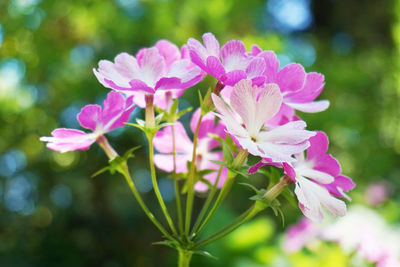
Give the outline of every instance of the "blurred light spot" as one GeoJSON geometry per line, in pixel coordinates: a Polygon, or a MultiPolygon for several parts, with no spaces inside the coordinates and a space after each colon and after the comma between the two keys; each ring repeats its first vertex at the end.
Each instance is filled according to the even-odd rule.
{"type": "Polygon", "coordinates": [[[125,13],[130,17],[134,19],[138,18],[143,14],[144,10],[142,6],[138,0],[115,0],[116,4],[121,8],[122,8],[125,13]]]}
{"type": "Polygon", "coordinates": [[[72,192],[69,186],[63,184],[59,184],[54,187],[53,188],[50,193],[51,198],[54,204],[60,207],[67,207],[71,205],[73,197],[72,194],[72,192]]]}
{"type": "Polygon", "coordinates": [[[279,68],[281,69],[285,66],[293,62],[292,57],[291,59],[291,55],[287,54],[277,54],[277,58],[278,58],[280,65],[279,63],[279,68]]]}
{"type": "Polygon", "coordinates": [[[14,59],[8,59],[3,61],[0,65],[0,97],[3,96],[7,96],[11,93],[9,92],[15,89],[15,88],[24,76],[25,72],[25,64],[21,61],[17,59],[13,58],[14,59]]]}
{"type": "Polygon", "coordinates": [[[133,180],[139,192],[146,193],[150,191],[153,187],[151,180],[151,175],[149,171],[145,169],[137,169],[133,174],[133,180]]]}
{"type": "Polygon", "coordinates": [[[33,214],[32,221],[32,222],[34,226],[43,228],[46,227],[51,224],[53,217],[51,212],[48,208],[43,206],[39,206],[36,210],[37,211],[33,214]]]}
{"type": "Polygon", "coordinates": [[[2,25],[0,23],[0,47],[1,47],[4,36],[3,31],[2,25]]]}
{"type": "Polygon", "coordinates": [[[167,201],[173,200],[175,197],[175,192],[174,187],[173,180],[168,178],[161,178],[158,183],[161,194],[164,200],[167,201]]]}
{"type": "Polygon", "coordinates": [[[52,152],[52,155],[55,162],[60,166],[65,168],[69,167],[74,164],[77,160],[78,154],[74,152],[58,153],[60,152],[52,152]]]}
{"type": "Polygon", "coordinates": [[[20,175],[8,181],[7,186],[5,191],[5,195],[4,199],[6,208],[11,211],[17,212],[23,215],[29,215],[33,213],[35,209],[34,197],[35,189],[35,185],[30,182],[25,175],[20,175]]]}
{"type": "Polygon", "coordinates": [[[269,0],[267,3],[267,10],[277,23],[277,29],[275,30],[286,32],[286,31],[305,30],[311,25],[312,21],[312,14],[309,5],[310,4],[308,0],[269,0]]]}
{"type": "Polygon", "coordinates": [[[31,85],[28,85],[21,88],[17,91],[16,99],[19,105],[23,108],[28,108],[32,106],[36,101],[38,97],[38,91],[36,87],[31,85]]]}
{"type": "Polygon", "coordinates": [[[37,8],[34,11],[28,15],[25,23],[26,27],[31,30],[34,30],[38,28],[43,20],[45,16],[45,12],[43,9],[37,8]]]}
{"type": "Polygon", "coordinates": [[[288,49],[293,56],[294,56],[295,61],[300,63],[306,67],[310,66],[315,62],[316,58],[316,52],[314,46],[308,40],[301,38],[297,38],[295,39],[290,41],[288,49]]]}
{"type": "Polygon", "coordinates": [[[8,152],[0,157],[0,175],[2,176],[9,177],[16,173],[17,172],[23,170],[26,166],[27,163],[25,154],[21,150],[13,149],[8,152]]]}
{"type": "Polygon", "coordinates": [[[77,115],[78,115],[81,109],[76,105],[71,105],[63,110],[60,117],[60,120],[62,124],[69,128],[78,128],[81,126],[80,125],[77,119],[77,115]]]}
{"type": "Polygon", "coordinates": [[[11,16],[15,16],[23,14],[30,14],[35,9],[36,5],[40,3],[42,1],[40,0],[11,0],[8,7],[8,11],[11,16]]]}
{"type": "Polygon", "coordinates": [[[264,242],[272,236],[274,232],[274,227],[272,221],[265,217],[262,217],[251,222],[243,226],[230,235],[227,241],[228,246],[233,249],[238,249],[242,250],[253,246],[262,242],[264,242]]]}
{"type": "Polygon", "coordinates": [[[87,45],[78,45],[71,50],[70,55],[70,60],[74,65],[81,66],[85,66],[89,64],[93,58],[94,54],[94,49],[91,47],[87,45]]]}
{"type": "Polygon", "coordinates": [[[346,33],[341,32],[335,34],[332,39],[332,47],[333,51],[339,55],[347,55],[352,51],[354,44],[352,37],[346,33]]]}

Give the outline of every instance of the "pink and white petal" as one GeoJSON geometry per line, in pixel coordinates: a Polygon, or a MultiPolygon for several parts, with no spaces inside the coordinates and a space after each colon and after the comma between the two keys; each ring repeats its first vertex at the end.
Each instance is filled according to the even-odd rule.
{"type": "Polygon", "coordinates": [[[301,171],[301,175],[314,181],[319,183],[320,184],[329,184],[333,182],[334,181],[334,177],[331,175],[325,172],[317,170],[310,168],[302,168],[301,171]]]}
{"type": "Polygon", "coordinates": [[[181,81],[179,78],[173,77],[164,77],[157,81],[157,82],[155,86],[155,90],[162,90],[177,89],[181,89],[181,81]]]}
{"type": "MultiPolygon", "coordinates": [[[[173,156],[169,154],[158,154],[154,155],[154,162],[157,167],[158,168],[166,172],[172,172],[173,170],[173,156]]],[[[187,169],[188,155],[176,155],[176,173],[184,173],[188,171],[187,169]]]]}
{"type": "Polygon", "coordinates": [[[237,84],[240,80],[248,78],[247,77],[245,71],[241,70],[234,70],[227,73],[220,78],[220,81],[225,85],[229,86],[233,86],[237,84]]]}
{"type": "Polygon", "coordinates": [[[346,197],[344,193],[342,192],[347,192],[351,190],[355,187],[356,184],[352,181],[352,179],[346,176],[342,175],[335,177],[335,181],[332,183],[323,185],[332,195],[340,197],[346,197]]]}
{"type": "Polygon", "coordinates": [[[305,178],[299,178],[298,176],[296,184],[295,193],[300,203],[302,204],[303,208],[302,210],[305,216],[312,220],[317,222],[321,222],[324,217],[324,213],[322,209],[322,205],[331,215],[338,216],[344,216],[346,212],[346,206],[344,202],[330,195],[327,189],[305,178]]]}
{"type": "Polygon", "coordinates": [[[97,71],[98,72],[94,71],[96,76],[102,84],[106,83],[108,86],[105,87],[110,87],[114,89],[118,89],[118,87],[125,88],[129,88],[129,84],[130,78],[128,78],[124,76],[116,70],[115,66],[116,65],[111,62],[106,60],[100,60],[99,63],[99,67],[97,71]]]}
{"type": "MultiPolygon", "coordinates": [[[[173,153],[172,136],[172,126],[167,126],[157,132],[154,138],[154,146],[157,151],[161,153],[173,153]]],[[[183,126],[179,121],[174,124],[175,140],[175,148],[177,153],[185,153],[192,154],[193,145],[192,141],[189,139],[183,126]]]]}
{"type": "Polygon", "coordinates": [[[311,160],[321,155],[325,155],[328,149],[329,143],[328,137],[327,136],[324,132],[320,131],[316,131],[316,135],[310,138],[310,146],[308,150],[307,151],[307,160],[311,160]]]}
{"type": "Polygon", "coordinates": [[[108,124],[110,120],[117,116],[120,116],[120,112],[121,114],[125,108],[126,101],[123,95],[122,94],[115,91],[112,91],[108,93],[106,98],[103,103],[103,109],[101,113],[101,117],[100,117],[102,125],[104,126],[108,124]]]}
{"type": "Polygon", "coordinates": [[[129,82],[130,87],[129,89],[121,88],[115,88],[122,91],[133,91],[144,92],[152,94],[154,94],[155,90],[153,87],[148,86],[145,82],[141,80],[134,79],[129,82]]]}
{"type": "Polygon", "coordinates": [[[162,57],[164,57],[167,69],[173,63],[181,58],[181,53],[178,47],[174,44],[166,40],[159,40],[155,45],[162,57]]]}
{"type": "Polygon", "coordinates": [[[241,125],[237,120],[232,112],[222,100],[221,98],[214,94],[212,94],[212,99],[215,106],[217,110],[220,114],[219,116],[223,121],[225,124],[227,128],[228,133],[229,133],[235,136],[248,136],[247,132],[241,125]]]}
{"type": "Polygon", "coordinates": [[[144,81],[148,85],[152,88],[160,78],[167,73],[166,68],[166,64],[164,59],[161,55],[156,47],[151,47],[153,48],[149,48],[141,49],[138,53],[137,58],[141,73],[140,80],[144,81]]]}
{"type": "Polygon", "coordinates": [[[260,152],[258,156],[269,158],[275,162],[292,162],[296,160],[291,156],[294,154],[298,154],[302,152],[307,149],[309,145],[308,141],[297,144],[279,144],[268,142],[257,142],[257,147],[260,152]]]}
{"type": "Polygon", "coordinates": [[[221,92],[220,93],[220,94],[225,102],[230,105],[230,97],[233,90],[233,87],[231,86],[225,86],[221,92]]]}
{"type": "Polygon", "coordinates": [[[304,87],[306,73],[305,72],[303,67],[299,64],[295,63],[291,63],[280,70],[276,77],[278,85],[279,85],[281,92],[286,92],[290,91],[293,92],[299,90],[304,87]]]}
{"type": "Polygon", "coordinates": [[[85,128],[90,130],[95,131],[98,125],[102,124],[101,118],[102,120],[102,109],[99,105],[95,104],[90,104],[83,107],[80,112],[77,116],[77,118],[81,126],[85,128]]]}
{"type": "Polygon", "coordinates": [[[238,70],[246,70],[248,63],[249,65],[249,61],[250,60],[245,57],[246,49],[242,41],[236,40],[231,40],[233,41],[228,41],[221,49],[221,56],[223,64],[225,68],[229,73],[229,71],[238,70]]]}
{"type": "Polygon", "coordinates": [[[258,96],[258,100],[256,106],[256,114],[257,125],[260,125],[260,127],[266,123],[270,119],[277,114],[281,107],[283,98],[278,86],[275,83],[265,84],[265,87],[260,89],[261,90],[258,96]]]}
{"type": "Polygon", "coordinates": [[[271,128],[273,128],[277,126],[283,125],[290,121],[293,121],[295,116],[295,112],[293,108],[287,105],[283,102],[277,114],[266,122],[265,124],[267,128],[273,127],[271,128]]]}
{"type": "Polygon", "coordinates": [[[217,79],[220,79],[224,74],[225,76],[225,70],[219,59],[213,56],[211,56],[207,58],[206,63],[206,67],[205,71],[212,76],[213,76],[217,79]]]}
{"type": "Polygon", "coordinates": [[[262,142],[277,142],[287,144],[294,144],[301,143],[308,140],[317,133],[311,131],[305,130],[306,124],[304,121],[293,121],[283,125],[275,128],[269,131],[262,132],[258,135],[258,139],[262,142]]]}
{"type": "Polygon", "coordinates": [[[263,74],[266,78],[265,82],[268,83],[275,83],[278,72],[279,66],[279,62],[276,55],[273,51],[265,51],[261,53],[257,56],[264,58],[266,64],[264,73],[263,74]]]}
{"type": "Polygon", "coordinates": [[[220,46],[218,41],[212,33],[206,33],[202,35],[203,42],[207,50],[209,56],[213,56],[217,58],[220,58],[220,46]]]}
{"type": "Polygon", "coordinates": [[[104,87],[113,89],[113,87],[111,87],[111,85],[107,82],[106,81],[106,77],[101,73],[94,68],[93,67],[93,72],[97,79],[104,87]]]}
{"type": "Polygon", "coordinates": [[[295,170],[290,163],[284,162],[283,161],[282,165],[284,172],[291,178],[293,182],[296,182],[296,172],[295,170]]]}
{"type": "Polygon", "coordinates": [[[288,100],[288,102],[299,103],[305,103],[310,102],[316,99],[319,95],[323,89],[324,85],[324,76],[321,74],[313,72],[306,74],[306,78],[304,86],[301,90],[291,93],[287,94],[286,97],[288,100]]]}
{"type": "Polygon", "coordinates": [[[319,100],[321,101],[317,101],[306,103],[300,103],[284,102],[288,105],[297,110],[304,112],[313,113],[320,112],[325,110],[329,107],[330,103],[328,100],[319,100]]]}
{"type": "Polygon", "coordinates": [[[257,94],[258,88],[252,86],[252,82],[249,80],[245,80],[243,79],[235,85],[231,94],[230,100],[230,104],[233,110],[242,118],[248,132],[252,134],[256,134],[260,129],[262,125],[257,125],[256,122],[257,121],[256,117],[258,116],[257,111],[257,94]]]}
{"type": "Polygon", "coordinates": [[[189,38],[188,43],[188,47],[190,51],[190,56],[196,65],[197,64],[203,62],[203,65],[209,55],[206,48],[197,40],[193,38],[189,38]],[[192,56],[194,56],[196,60],[193,60],[192,56]]]}
{"type": "Polygon", "coordinates": [[[129,80],[133,79],[134,78],[140,78],[140,73],[138,64],[136,58],[131,55],[127,53],[121,53],[116,56],[114,60],[115,64],[114,67],[121,75],[129,80]]]}
{"type": "Polygon", "coordinates": [[[329,154],[329,155],[324,154],[319,156],[312,159],[314,169],[320,171],[327,173],[334,177],[338,176],[341,172],[341,168],[339,163],[333,156],[329,154]]]}
{"type": "Polygon", "coordinates": [[[87,150],[95,141],[95,137],[92,133],[88,134],[82,131],[74,129],[58,128],[53,131],[51,137],[41,137],[39,141],[47,142],[46,146],[50,149],[61,152],[62,153],[70,151],[81,150],[87,150]]]}
{"type": "Polygon", "coordinates": [[[173,63],[170,67],[166,76],[167,77],[176,77],[180,79],[182,84],[183,84],[187,87],[182,87],[183,85],[180,85],[180,88],[184,88],[189,87],[200,81],[204,76],[203,72],[199,67],[192,64],[189,59],[181,59],[183,60],[178,60],[173,63]]]}
{"type": "Polygon", "coordinates": [[[124,127],[126,122],[129,121],[130,116],[132,112],[135,108],[137,106],[133,105],[130,105],[129,108],[123,110],[123,111],[110,121],[108,123],[106,126],[106,128],[108,132],[120,127],[124,127]]]}
{"type": "Polygon", "coordinates": [[[261,53],[262,53],[263,50],[258,46],[256,45],[252,45],[251,50],[251,54],[249,55],[256,56],[261,53]]]}
{"type": "Polygon", "coordinates": [[[261,57],[256,57],[252,59],[246,69],[247,78],[252,79],[262,76],[265,70],[266,66],[265,60],[261,57]]]}

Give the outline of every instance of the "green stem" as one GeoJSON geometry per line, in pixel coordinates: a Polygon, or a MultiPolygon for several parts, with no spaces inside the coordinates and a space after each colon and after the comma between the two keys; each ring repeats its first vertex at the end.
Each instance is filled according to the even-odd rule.
{"type": "Polygon", "coordinates": [[[173,234],[177,236],[177,233],[175,227],[167,209],[158,186],[155,169],[154,161],[153,136],[146,136],[148,137],[149,151],[149,160],[151,175],[154,191],[155,193],[161,208],[170,227],[173,233],[173,234]]]}
{"type": "Polygon", "coordinates": [[[185,235],[187,236],[189,235],[190,227],[192,212],[194,196],[194,176],[196,160],[196,152],[198,140],[198,135],[201,122],[203,115],[201,114],[197,123],[196,129],[194,133],[193,142],[193,151],[191,164],[188,181],[188,188],[186,206],[185,228],[185,235]]]}
{"type": "MultiPolygon", "coordinates": [[[[219,239],[224,237],[251,219],[261,211],[267,208],[269,205],[264,202],[258,201],[241,215],[225,227],[209,237],[197,243],[191,250],[195,250],[199,248],[215,241],[219,239]]],[[[271,202],[276,199],[276,198],[286,187],[292,183],[291,179],[287,175],[281,178],[280,182],[275,185],[269,190],[266,193],[262,198],[268,202],[271,202]]]]}
{"type": "Polygon", "coordinates": [[[178,225],[180,233],[183,233],[183,226],[182,207],[180,193],[179,182],[178,184],[178,179],[176,176],[176,146],[175,133],[175,129],[174,125],[171,126],[172,136],[173,156],[173,168],[174,186],[176,198],[176,202],[178,219],[178,225]]]}
{"type": "Polygon", "coordinates": [[[178,254],[179,252],[178,259],[178,267],[189,267],[190,265],[191,258],[193,254],[193,251],[182,249],[178,249],[178,254]]]}
{"type": "Polygon", "coordinates": [[[133,182],[128,170],[128,168],[125,162],[125,167],[123,167],[123,175],[131,190],[133,194],[137,200],[142,209],[148,217],[158,229],[162,232],[165,237],[172,241],[176,241],[175,240],[165,229],[161,224],[149,210],[148,208],[142,199],[133,182]]]}
{"type": "MultiPolygon", "coordinates": [[[[154,225],[162,232],[164,236],[172,241],[176,240],[165,230],[165,229],[150,211],[147,206],[144,202],[139,193],[130,175],[128,167],[126,162],[122,162],[120,168],[121,166],[120,170],[129,186],[134,196],[142,209],[154,225]]],[[[100,136],[96,141],[104,151],[110,160],[113,160],[118,154],[112,147],[104,136],[100,136]]]]}
{"type": "MultiPolygon", "coordinates": [[[[201,232],[205,227],[211,218],[222,203],[223,201],[229,193],[232,187],[235,178],[237,174],[234,172],[230,170],[228,170],[228,172],[227,177],[221,190],[213,206],[205,219],[196,232],[194,238],[198,237],[201,232]]],[[[247,150],[240,150],[236,157],[232,163],[232,169],[236,170],[240,168],[242,166],[248,155],[248,154],[247,150]]]]}
{"type": "Polygon", "coordinates": [[[210,206],[213,199],[214,199],[214,195],[215,195],[218,189],[218,185],[222,172],[223,167],[221,166],[218,171],[216,180],[213,186],[213,187],[209,193],[205,202],[200,212],[192,230],[191,236],[196,232],[202,221],[202,220],[210,206]]]}

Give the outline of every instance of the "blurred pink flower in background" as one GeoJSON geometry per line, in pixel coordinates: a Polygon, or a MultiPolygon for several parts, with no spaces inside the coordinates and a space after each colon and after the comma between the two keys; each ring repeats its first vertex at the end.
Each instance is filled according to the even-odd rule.
{"type": "Polygon", "coordinates": [[[324,224],[317,224],[304,218],[299,221],[299,223],[289,228],[284,238],[283,248],[287,253],[292,253],[300,250],[316,240],[324,240],[338,243],[345,253],[351,254],[355,253],[356,257],[360,257],[369,262],[374,263],[379,267],[396,267],[400,266],[400,229],[389,226],[379,214],[372,210],[362,206],[352,206],[345,217],[328,222],[324,224]]]}
{"type": "Polygon", "coordinates": [[[78,150],[86,150],[100,137],[116,128],[124,126],[124,123],[128,121],[131,113],[135,107],[132,103],[132,98],[125,99],[124,96],[117,92],[111,91],[107,96],[103,104],[103,108],[96,104],[87,105],[80,110],[82,111],[78,114],[77,118],[81,126],[92,131],[90,134],[79,130],[73,129],[59,128],[54,130],[51,137],[40,137],[41,141],[47,142],[47,147],[55,151],[64,152],[78,150]]]}
{"type": "MultiPolygon", "coordinates": [[[[222,138],[225,137],[224,125],[220,122],[215,125],[215,114],[209,113],[202,118],[200,125],[198,136],[197,157],[195,165],[198,170],[214,170],[216,171],[205,175],[204,178],[214,185],[217,178],[217,173],[220,165],[210,161],[223,161],[223,151],[211,151],[219,145],[218,141],[208,135],[208,133],[216,134],[222,138]]],[[[158,131],[154,139],[154,144],[155,148],[159,153],[154,156],[155,165],[159,168],[167,172],[172,172],[174,167],[173,165],[172,126],[165,126],[162,130],[158,131]]],[[[188,172],[187,164],[192,160],[193,144],[186,132],[183,126],[179,121],[174,124],[175,138],[176,160],[176,173],[184,173],[188,172]]],[[[190,125],[192,132],[195,132],[198,121],[200,117],[200,109],[197,109],[193,114],[190,125]]],[[[227,170],[224,166],[217,187],[221,189],[227,175],[227,170]]],[[[200,192],[207,191],[208,187],[204,182],[198,182],[195,186],[195,190],[200,192]]]]}
{"type": "Polygon", "coordinates": [[[382,181],[383,182],[374,183],[369,185],[366,190],[365,194],[365,198],[367,203],[373,206],[377,206],[379,205],[390,197],[390,184],[386,182],[382,181]]]}

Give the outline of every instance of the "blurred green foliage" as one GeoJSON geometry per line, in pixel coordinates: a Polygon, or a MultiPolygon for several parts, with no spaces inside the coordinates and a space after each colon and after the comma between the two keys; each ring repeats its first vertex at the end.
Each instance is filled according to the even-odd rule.
{"type": "MultiPolygon", "coordinates": [[[[181,46],[191,37],[200,38],[202,33],[212,31],[222,43],[235,38],[243,39],[248,48],[254,43],[277,52],[282,62],[296,61],[305,65],[307,70],[325,74],[326,86],[320,98],[331,100],[331,106],[327,111],[317,114],[300,114],[308,123],[309,129],[326,131],[331,140],[330,151],[340,160],[345,174],[353,178],[357,184],[355,201],[363,201],[362,193],[369,183],[379,180],[388,181],[394,193],[400,189],[400,104],[400,1],[301,1],[303,10],[285,10],[279,13],[273,6],[276,1],[240,0],[157,0],[106,0],[102,1],[88,0],[6,0],[0,2],[0,132],[0,266],[174,266],[176,254],[167,248],[151,246],[151,242],[158,241],[159,235],[142,213],[121,177],[104,174],[91,181],[90,176],[105,165],[106,158],[96,146],[85,152],[56,153],[46,149],[39,141],[39,136],[48,135],[55,127],[77,127],[75,116],[84,104],[102,101],[108,91],[98,83],[92,72],[101,58],[110,60],[120,52],[125,51],[134,54],[140,47],[153,45],[158,39],[167,39],[181,46]],[[303,26],[296,20],[307,15],[303,26]]],[[[262,217],[208,248],[219,257],[218,261],[197,256],[193,258],[193,266],[269,266],[280,252],[279,246],[272,242],[282,230],[281,222],[262,217]]],[[[235,185],[231,196],[206,231],[211,234],[250,205],[251,192],[240,185],[235,185]]],[[[133,175],[150,207],[157,207],[149,184],[145,148],[131,161],[133,175]]],[[[145,142],[144,136],[132,128],[126,128],[110,135],[110,141],[120,153],[145,142]]],[[[211,77],[195,87],[186,91],[181,102],[182,107],[198,103],[197,88],[203,91],[216,83],[211,77]]],[[[312,256],[292,255],[283,262],[304,262],[304,266],[313,266],[312,256]]],[[[159,172],[166,199],[171,199],[171,185],[165,173],[159,172]]],[[[300,210],[289,206],[284,206],[289,224],[300,216],[300,210]]],[[[334,248],[326,249],[327,258],[332,257],[346,265],[346,259],[334,248]]],[[[254,184],[261,186],[267,183],[264,177],[252,177],[254,184]]],[[[392,196],[394,203],[400,201],[399,194],[392,196]]]]}

